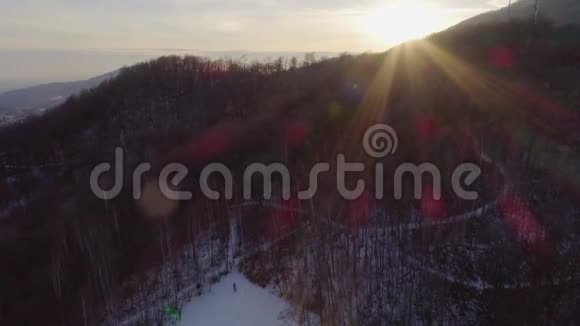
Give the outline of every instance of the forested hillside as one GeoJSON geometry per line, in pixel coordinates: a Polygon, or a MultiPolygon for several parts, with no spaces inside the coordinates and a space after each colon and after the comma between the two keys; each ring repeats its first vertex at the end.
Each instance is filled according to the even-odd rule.
{"type": "MultiPolygon", "coordinates": [[[[259,64],[170,56],[122,69],[118,76],[71,98],[47,114],[0,129],[0,252],[5,259],[0,268],[0,324],[12,325],[156,325],[162,323],[165,306],[179,306],[203,292],[240,262],[240,270],[256,284],[272,287],[296,306],[297,319],[310,323],[309,314],[318,316],[322,325],[475,324],[570,324],[578,321],[579,230],[578,185],[580,78],[580,42],[565,30],[547,23],[538,24],[532,33],[525,22],[458,28],[402,45],[387,52],[320,60],[309,54],[304,60],[281,60],[259,64]],[[412,186],[405,186],[402,200],[395,200],[392,187],[386,187],[383,199],[377,200],[371,188],[352,202],[338,197],[336,178],[331,174],[321,177],[318,194],[312,200],[298,200],[297,192],[308,187],[310,168],[320,161],[335,167],[338,153],[369,166],[384,163],[384,176],[392,176],[399,163],[433,162],[444,174],[442,199],[433,199],[432,182],[425,178],[423,199],[414,199],[412,186]],[[209,200],[199,191],[199,174],[205,165],[216,161],[225,164],[239,181],[249,163],[285,163],[292,175],[292,197],[283,201],[278,179],[271,201],[259,197],[260,182],[255,182],[253,201],[243,200],[241,184],[234,184],[234,200],[209,200]],[[88,182],[92,169],[101,162],[113,162],[117,146],[124,150],[123,187],[120,196],[104,202],[92,193],[88,182]],[[165,165],[174,161],[189,167],[190,173],[178,188],[194,192],[192,200],[175,202],[161,197],[153,181],[165,165]],[[387,123],[397,131],[400,142],[396,154],[380,159],[369,157],[361,144],[365,130],[376,123],[387,123]],[[450,182],[453,169],[465,161],[480,165],[483,176],[471,187],[481,194],[475,201],[454,197],[450,182]],[[142,200],[133,200],[133,170],[144,161],[154,166],[145,178],[142,200]]],[[[354,185],[359,177],[374,187],[372,169],[346,179],[348,186],[354,185]]],[[[224,190],[223,180],[215,177],[214,188],[224,190]]],[[[103,184],[111,186],[113,178],[105,178],[103,184]]]]}

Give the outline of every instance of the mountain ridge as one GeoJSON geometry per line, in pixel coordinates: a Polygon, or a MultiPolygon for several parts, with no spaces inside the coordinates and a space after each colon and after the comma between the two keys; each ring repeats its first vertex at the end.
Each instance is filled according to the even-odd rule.
{"type": "Polygon", "coordinates": [[[15,109],[32,110],[42,108],[47,105],[52,106],[60,104],[70,96],[75,94],[83,90],[95,87],[107,79],[113,78],[118,74],[118,70],[84,80],[80,80],[67,82],[62,82],[46,83],[5,92],[0,94],[0,106],[15,109]]]}
{"type": "Polygon", "coordinates": [[[98,86],[104,81],[117,77],[119,70],[111,72],[88,79],[68,82],[61,82],[47,83],[0,93],[0,125],[7,124],[19,121],[31,115],[43,114],[46,110],[58,106],[66,101],[71,95],[76,95],[85,90],[91,89],[98,86]]]}
{"type": "MultiPolygon", "coordinates": [[[[535,0],[519,0],[512,3],[511,8],[508,6],[500,9],[487,12],[466,20],[455,26],[460,26],[478,24],[501,23],[509,22],[511,14],[511,20],[533,20],[535,15],[534,13],[535,7],[535,0]]],[[[580,24],[580,0],[557,0],[543,1],[539,0],[539,17],[550,21],[557,25],[580,24]]]]}

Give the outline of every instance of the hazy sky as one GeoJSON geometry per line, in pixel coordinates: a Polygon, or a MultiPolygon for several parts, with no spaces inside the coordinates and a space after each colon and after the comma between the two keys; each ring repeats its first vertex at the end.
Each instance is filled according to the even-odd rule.
{"type": "Polygon", "coordinates": [[[351,52],[380,51],[388,48],[393,39],[383,31],[379,33],[369,32],[369,20],[376,21],[370,28],[387,30],[391,33],[409,29],[407,24],[415,20],[419,23],[423,20],[420,16],[382,17],[376,14],[396,1],[413,1],[430,6],[429,17],[437,18],[428,28],[442,29],[469,17],[507,4],[507,0],[275,0],[33,0],[0,0],[0,88],[7,80],[62,79],[84,75],[134,62],[161,52],[190,51],[314,51],[351,52]],[[62,62],[68,63],[71,71],[63,72],[62,62]],[[48,60],[42,59],[48,53],[48,60]]]}

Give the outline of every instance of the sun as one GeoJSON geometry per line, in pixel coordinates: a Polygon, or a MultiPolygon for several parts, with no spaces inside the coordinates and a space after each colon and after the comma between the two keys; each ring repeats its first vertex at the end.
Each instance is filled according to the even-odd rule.
{"type": "Polygon", "coordinates": [[[383,45],[396,45],[406,41],[418,39],[440,30],[446,26],[445,19],[442,9],[426,2],[415,1],[411,0],[401,0],[381,8],[372,10],[369,15],[364,18],[364,27],[367,33],[373,36],[377,41],[383,45]]]}

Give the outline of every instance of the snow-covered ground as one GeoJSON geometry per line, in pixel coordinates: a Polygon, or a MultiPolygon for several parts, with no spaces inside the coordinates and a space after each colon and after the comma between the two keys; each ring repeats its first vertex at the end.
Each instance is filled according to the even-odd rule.
{"type": "Polygon", "coordinates": [[[240,273],[235,272],[223,278],[216,284],[211,287],[211,291],[198,297],[194,297],[191,302],[182,308],[182,320],[176,325],[181,326],[277,326],[297,325],[292,319],[292,308],[290,304],[265,289],[253,284],[240,273]],[[234,294],[233,287],[234,282],[238,291],[234,294]]]}

